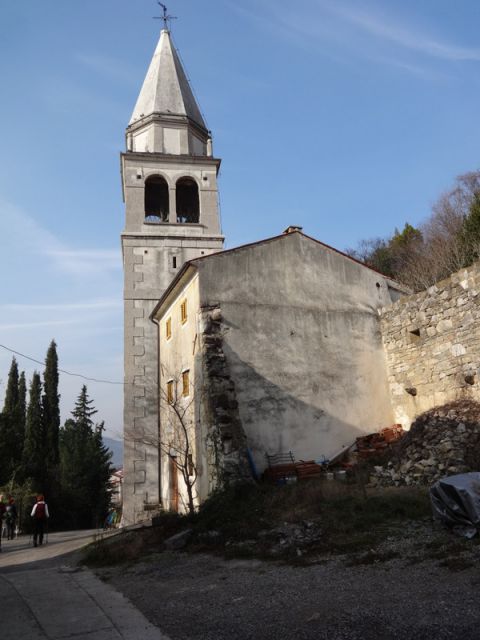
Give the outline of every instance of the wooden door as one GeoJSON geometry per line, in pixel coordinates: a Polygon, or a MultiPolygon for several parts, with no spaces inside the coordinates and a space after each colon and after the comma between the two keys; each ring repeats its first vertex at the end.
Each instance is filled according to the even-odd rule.
{"type": "Polygon", "coordinates": [[[178,513],[179,507],[178,477],[178,470],[176,464],[175,458],[170,455],[169,462],[169,474],[170,496],[170,509],[178,513]]]}

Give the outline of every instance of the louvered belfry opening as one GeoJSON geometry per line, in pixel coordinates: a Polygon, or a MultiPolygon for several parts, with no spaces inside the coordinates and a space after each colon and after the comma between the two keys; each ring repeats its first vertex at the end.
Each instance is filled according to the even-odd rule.
{"type": "Polygon", "coordinates": [[[177,223],[199,223],[199,195],[197,182],[190,178],[180,178],[176,184],[176,201],[177,223]]]}
{"type": "Polygon", "coordinates": [[[169,193],[167,181],[162,177],[157,175],[148,178],[145,183],[145,222],[168,222],[169,218],[169,193]]]}

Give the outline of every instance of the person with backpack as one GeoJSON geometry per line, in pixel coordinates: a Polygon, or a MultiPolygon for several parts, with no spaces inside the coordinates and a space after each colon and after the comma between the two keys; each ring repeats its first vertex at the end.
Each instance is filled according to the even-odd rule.
{"type": "Polygon", "coordinates": [[[15,536],[15,530],[18,516],[17,509],[14,498],[11,496],[9,496],[8,501],[5,512],[5,517],[7,529],[7,540],[13,540],[15,536]]]}
{"type": "Polygon", "coordinates": [[[37,547],[37,539],[39,546],[43,544],[45,525],[49,516],[48,508],[43,495],[38,495],[36,504],[33,507],[31,514],[33,521],[34,530],[33,535],[33,543],[34,547],[37,547]]]}

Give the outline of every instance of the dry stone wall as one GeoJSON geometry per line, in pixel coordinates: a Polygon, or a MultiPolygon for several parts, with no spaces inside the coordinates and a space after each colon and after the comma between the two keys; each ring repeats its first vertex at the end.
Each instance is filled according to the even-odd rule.
{"type": "Polygon", "coordinates": [[[426,291],[403,298],[381,312],[382,333],[387,362],[389,383],[393,408],[397,422],[408,429],[415,417],[432,408],[457,400],[465,399],[480,400],[479,374],[480,354],[480,263],[476,263],[431,287],[426,291]]]}
{"type": "Polygon", "coordinates": [[[208,484],[208,494],[217,489],[233,483],[251,481],[252,477],[248,460],[247,441],[239,414],[235,387],[223,349],[223,339],[224,329],[221,307],[205,307],[201,312],[203,367],[204,395],[203,400],[203,417],[206,429],[208,484]]]}
{"type": "Polygon", "coordinates": [[[409,432],[387,452],[388,460],[381,461],[373,468],[370,480],[372,485],[431,485],[441,477],[478,470],[480,466],[480,403],[462,400],[432,409],[418,417],[414,422],[409,432]]]}

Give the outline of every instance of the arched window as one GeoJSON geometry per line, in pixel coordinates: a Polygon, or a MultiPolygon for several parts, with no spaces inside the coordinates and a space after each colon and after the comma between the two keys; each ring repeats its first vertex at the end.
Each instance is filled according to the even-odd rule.
{"type": "Polygon", "coordinates": [[[147,178],[145,185],[145,222],[168,222],[169,218],[169,194],[168,185],[165,179],[158,175],[147,178]]]}
{"type": "Polygon", "coordinates": [[[182,223],[199,223],[199,196],[197,183],[192,178],[180,178],[176,184],[176,202],[177,222],[182,223]]]}

